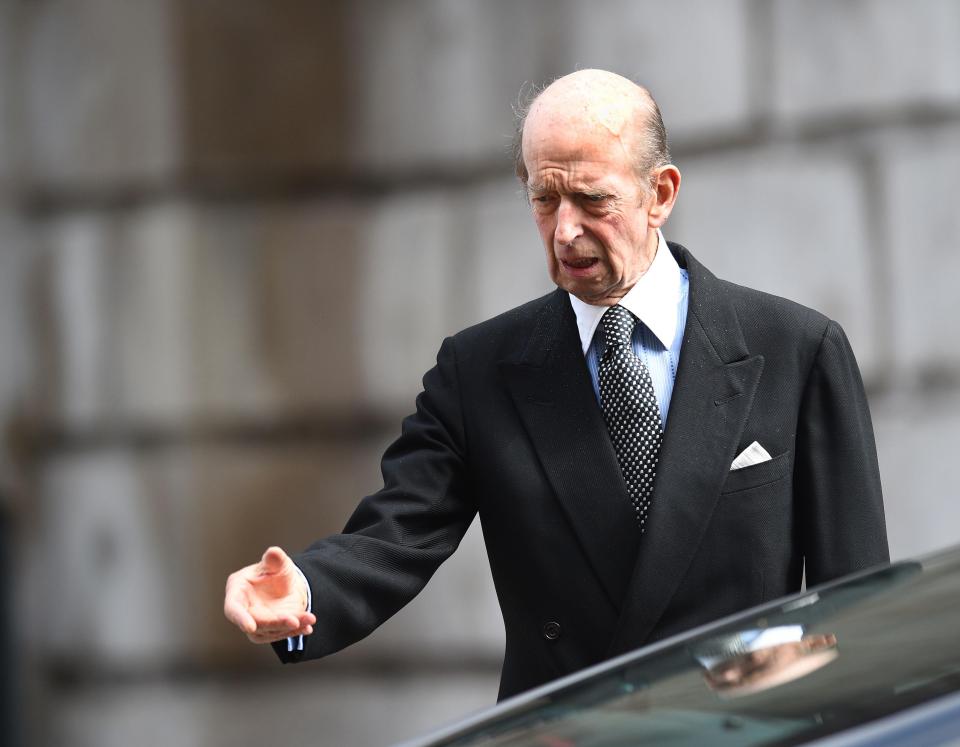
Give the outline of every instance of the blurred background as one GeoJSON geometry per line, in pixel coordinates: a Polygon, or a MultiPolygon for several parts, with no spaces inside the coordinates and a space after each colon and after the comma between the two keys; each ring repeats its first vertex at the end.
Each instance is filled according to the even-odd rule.
{"type": "Polygon", "coordinates": [[[388,744],[494,702],[502,653],[502,627],[477,526],[420,598],[359,646],[320,662],[282,668],[268,649],[251,646],[221,618],[224,578],[274,543],[294,550],[342,526],[356,500],[377,488],[379,452],[396,435],[443,336],[549,290],[537,235],[511,173],[512,110],[521,89],[582,67],[607,67],[648,85],[659,100],[684,179],[678,207],[665,232],[719,275],[815,306],[843,323],[861,364],[873,409],[894,557],[925,552],[960,541],[960,497],[951,463],[960,431],[960,4],[954,0],[695,0],[688,2],[533,0],[495,3],[478,0],[0,0],[0,561],[3,580],[3,744],[95,745],[388,744]]]}

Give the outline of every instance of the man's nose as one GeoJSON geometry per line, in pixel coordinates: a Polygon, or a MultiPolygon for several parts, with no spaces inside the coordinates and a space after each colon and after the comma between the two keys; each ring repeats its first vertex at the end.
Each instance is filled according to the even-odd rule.
{"type": "Polygon", "coordinates": [[[557,224],[555,232],[555,240],[560,244],[570,244],[582,234],[582,229],[580,212],[576,204],[564,196],[560,201],[557,214],[557,224]]]}

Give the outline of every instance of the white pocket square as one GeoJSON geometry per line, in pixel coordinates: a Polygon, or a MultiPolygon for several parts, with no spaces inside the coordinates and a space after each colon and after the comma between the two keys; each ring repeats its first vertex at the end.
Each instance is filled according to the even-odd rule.
{"type": "Polygon", "coordinates": [[[732,471],[771,460],[770,454],[755,440],[742,452],[738,455],[732,463],[730,469],[732,471]]]}

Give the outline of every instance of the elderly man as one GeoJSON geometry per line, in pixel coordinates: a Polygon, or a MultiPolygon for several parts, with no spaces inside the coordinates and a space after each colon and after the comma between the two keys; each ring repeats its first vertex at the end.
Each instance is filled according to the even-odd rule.
{"type": "Polygon", "coordinates": [[[534,100],[522,125],[517,167],[546,251],[547,268],[558,290],[446,339],[400,436],[383,457],[384,488],[361,502],[342,533],[320,541],[293,558],[271,547],[259,562],[234,573],[227,582],[225,615],[255,642],[273,642],[284,662],[322,657],[362,638],[416,595],[479,513],[507,633],[500,697],[508,696],[649,642],[799,589],[803,572],[812,585],[888,559],[880,484],[870,419],[858,368],[838,324],[795,303],[718,280],[682,246],[667,243],[660,232],[675,202],[682,177],[669,158],[660,111],[647,91],[612,73],[587,69],[557,80],[534,100]]]}

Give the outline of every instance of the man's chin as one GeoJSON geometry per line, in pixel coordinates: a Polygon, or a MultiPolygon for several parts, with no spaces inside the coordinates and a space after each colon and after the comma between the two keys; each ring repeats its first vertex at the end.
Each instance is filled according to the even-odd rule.
{"type": "Polygon", "coordinates": [[[618,286],[598,288],[596,284],[576,283],[568,282],[558,283],[560,287],[576,297],[583,302],[589,305],[600,306],[611,306],[619,302],[625,293],[619,290],[618,286]]]}

